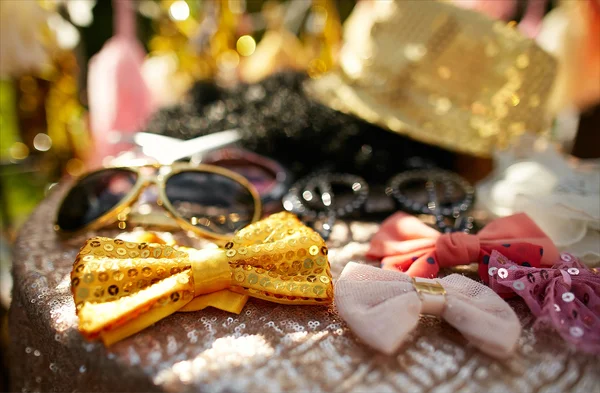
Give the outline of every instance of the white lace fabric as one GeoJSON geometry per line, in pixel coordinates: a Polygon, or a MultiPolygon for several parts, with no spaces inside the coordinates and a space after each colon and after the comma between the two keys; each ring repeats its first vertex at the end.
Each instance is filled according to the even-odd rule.
{"type": "Polygon", "coordinates": [[[496,157],[497,168],[489,177],[478,184],[478,205],[497,216],[504,216],[519,212],[526,212],[552,240],[560,250],[574,255],[587,265],[593,267],[600,265],[600,160],[575,160],[561,154],[551,145],[536,150],[530,136],[525,136],[520,146],[505,152],[497,152],[496,157]]]}

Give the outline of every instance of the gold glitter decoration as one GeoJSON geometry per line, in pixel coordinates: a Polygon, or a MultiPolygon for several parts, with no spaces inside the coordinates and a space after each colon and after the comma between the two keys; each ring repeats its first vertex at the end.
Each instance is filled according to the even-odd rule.
{"type": "Polygon", "coordinates": [[[556,60],[538,47],[534,41],[523,36],[513,25],[499,21],[495,22],[482,14],[441,1],[394,1],[373,1],[370,13],[352,13],[345,23],[345,44],[340,57],[340,69],[308,83],[307,88],[311,95],[332,108],[351,114],[400,134],[450,150],[482,157],[490,157],[493,151],[518,136],[509,126],[514,123],[523,124],[526,130],[536,133],[548,133],[552,117],[546,111],[546,103],[550,94],[556,73],[556,60]]]}
{"type": "Polygon", "coordinates": [[[76,258],[71,276],[71,285],[79,319],[79,330],[90,339],[100,336],[108,345],[132,334],[182,308],[190,311],[210,306],[239,313],[249,296],[286,304],[327,304],[331,302],[333,290],[325,242],[316,232],[305,226],[292,214],[284,212],[272,215],[239,231],[225,249],[196,250],[182,247],[175,249],[164,244],[150,243],[138,244],[100,237],[88,240],[76,258]],[[125,250],[141,249],[141,258],[129,258],[125,250]],[[294,283],[284,284],[291,279],[294,283]],[[295,259],[301,254],[302,260],[295,259]]]}

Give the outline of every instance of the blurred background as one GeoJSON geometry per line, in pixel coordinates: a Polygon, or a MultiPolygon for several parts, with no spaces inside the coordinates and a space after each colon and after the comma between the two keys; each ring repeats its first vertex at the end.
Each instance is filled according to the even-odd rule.
{"type": "MultiPolygon", "coordinates": [[[[344,42],[343,25],[357,3],[352,0],[45,0],[0,0],[0,230],[3,316],[9,304],[10,247],[20,226],[53,185],[64,177],[75,177],[113,157],[115,141],[94,139],[94,133],[114,127],[114,121],[122,125],[118,141],[127,133],[143,129],[154,113],[180,103],[197,82],[210,81],[220,88],[256,83],[278,72],[293,70],[315,80],[337,67],[344,42]],[[117,96],[110,89],[111,78],[139,86],[137,93],[127,97],[117,96]],[[131,105],[132,119],[116,118],[116,106],[131,105]],[[127,42],[117,37],[130,37],[127,42]]],[[[513,25],[557,59],[558,66],[551,104],[555,127],[552,137],[571,154],[583,158],[598,157],[598,141],[600,82],[600,2],[596,0],[447,0],[460,7],[468,8],[513,25]]]]}
{"type": "MultiPolygon", "coordinates": [[[[1,0],[0,116],[0,196],[1,233],[4,253],[20,225],[43,197],[48,188],[63,176],[78,176],[90,166],[90,157],[99,146],[94,147],[90,124],[88,74],[90,61],[116,32],[114,22],[117,18],[115,6],[120,1],[68,0],[1,0]]],[[[152,98],[151,112],[178,103],[196,81],[215,80],[221,85],[258,81],[273,73],[288,69],[304,71],[313,79],[335,67],[342,44],[342,25],[355,6],[355,0],[137,0],[132,2],[136,22],[134,35],[144,50],[141,74],[152,98]]],[[[569,1],[545,0],[455,0],[455,5],[480,11],[494,18],[518,23],[523,33],[538,40],[539,45],[560,59],[579,48],[580,63],[569,72],[585,71],[596,77],[598,36],[585,28],[598,29],[598,2],[594,0],[569,1]],[[570,39],[570,46],[562,43],[570,39]]],[[[587,117],[591,116],[598,93],[596,85],[580,73],[579,95],[571,94],[568,102],[559,104],[587,117]]],[[[101,115],[111,116],[108,108],[101,115]]]]}
{"type": "MultiPolygon", "coordinates": [[[[2,51],[0,89],[0,128],[2,242],[10,242],[19,226],[41,199],[48,188],[62,176],[77,176],[84,172],[90,154],[94,151],[88,113],[88,69],[90,60],[114,34],[115,2],[86,0],[44,1],[18,0],[2,0],[1,4],[2,20],[2,51]]],[[[142,75],[152,93],[154,109],[176,103],[196,80],[216,79],[225,84],[257,81],[274,72],[287,68],[305,70],[312,74],[321,73],[332,67],[341,39],[341,22],[352,10],[354,2],[326,0],[286,2],[253,0],[249,1],[142,0],[132,2],[137,23],[136,36],[145,53],[141,67],[142,75]],[[272,40],[271,48],[260,48],[261,40],[272,40]],[[260,59],[253,57],[257,50],[278,52],[263,54],[260,59]],[[281,31],[285,22],[291,30],[281,31]]]]}

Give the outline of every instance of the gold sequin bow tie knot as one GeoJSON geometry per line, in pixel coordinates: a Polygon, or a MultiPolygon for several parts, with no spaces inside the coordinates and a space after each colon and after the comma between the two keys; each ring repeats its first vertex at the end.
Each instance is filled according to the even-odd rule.
{"type": "Polygon", "coordinates": [[[71,286],[79,319],[79,329],[89,340],[100,336],[107,346],[141,330],[176,311],[195,311],[210,306],[238,314],[250,296],[284,304],[329,304],[333,298],[333,287],[325,242],[316,232],[302,224],[295,215],[280,212],[243,229],[222,249],[201,250],[150,243],[134,243],[116,239],[97,237],[88,240],[76,258],[71,276],[71,286]]]}

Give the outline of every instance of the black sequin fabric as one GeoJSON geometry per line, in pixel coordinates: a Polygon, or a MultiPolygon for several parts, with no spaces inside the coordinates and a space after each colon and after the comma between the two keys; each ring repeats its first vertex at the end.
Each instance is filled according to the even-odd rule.
{"type": "Polygon", "coordinates": [[[326,169],[358,174],[370,181],[385,182],[392,175],[404,169],[434,165],[452,170],[453,154],[440,148],[423,144],[393,133],[322,105],[305,94],[303,84],[307,78],[303,73],[286,72],[271,76],[256,84],[241,84],[231,88],[221,88],[210,82],[199,82],[194,85],[180,105],[162,110],[156,113],[147,127],[148,132],[186,139],[234,128],[240,129],[242,136],[242,145],[249,149],[276,159],[292,170],[297,177],[316,171],[326,169]]]}

